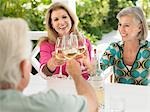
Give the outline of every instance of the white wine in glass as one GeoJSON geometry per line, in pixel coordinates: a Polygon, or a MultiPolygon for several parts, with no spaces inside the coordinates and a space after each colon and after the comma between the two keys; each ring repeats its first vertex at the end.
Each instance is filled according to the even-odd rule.
{"type": "Polygon", "coordinates": [[[78,47],[78,53],[79,55],[83,54],[86,50],[86,47],[84,46],[80,46],[82,47],[78,47]]]}
{"type": "Polygon", "coordinates": [[[78,40],[77,36],[73,33],[72,33],[67,37],[65,39],[65,48],[63,52],[64,53],[64,57],[67,59],[71,59],[75,57],[76,57],[76,56],[78,52],[78,40]]]}
{"type": "Polygon", "coordinates": [[[71,59],[75,57],[76,57],[76,56],[78,52],[76,48],[74,48],[70,49],[64,50],[64,55],[66,59],[71,59]]]}
{"type": "MultiPolygon", "coordinates": [[[[65,45],[64,40],[65,37],[58,37],[56,41],[55,49],[56,53],[56,55],[55,55],[57,59],[62,60],[66,60],[64,56],[63,49],[64,51],[64,43],[65,45]]],[[[66,77],[66,76],[62,74],[62,65],[60,65],[59,75],[58,73],[57,77],[59,78],[63,78],[66,77]]]]}
{"type": "Polygon", "coordinates": [[[79,55],[83,54],[86,50],[86,40],[83,34],[81,33],[79,34],[78,43],[78,53],[79,55]]]}
{"type": "Polygon", "coordinates": [[[56,51],[56,55],[55,55],[57,59],[61,60],[65,60],[64,53],[63,54],[63,49],[61,48],[57,48],[56,51]]]}

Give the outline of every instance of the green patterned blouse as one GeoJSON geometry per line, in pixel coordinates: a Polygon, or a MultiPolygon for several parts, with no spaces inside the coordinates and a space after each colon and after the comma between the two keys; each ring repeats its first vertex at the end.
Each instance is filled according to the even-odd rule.
{"type": "Polygon", "coordinates": [[[147,41],[147,40],[144,40],[140,41],[140,48],[137,55],[135,60],[130,70],[128,68],[125,64],[123,60],[123,43],[122,41],[111,43],[109,47],[107,48],[102,57],[100,60],[100,65],[102,70],[104,70],[110,66],[113,66],[113,70],[115,78],[115,82],[120,83],[128,84],[143,85],[148,85],[150,82],[149,78],[150,76],[150,42],[147,41]]]}

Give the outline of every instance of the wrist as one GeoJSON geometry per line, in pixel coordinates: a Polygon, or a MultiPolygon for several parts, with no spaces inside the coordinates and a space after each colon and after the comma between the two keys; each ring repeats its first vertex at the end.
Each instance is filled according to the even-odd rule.
{"type": "Polygon", "coordinates": [[[53,70],[53,71],[48,68],[47,64],[46,64],[42,67],[41,71],[47,76],[52,76],[53,74],[56,70],[53,70]]]}
{"type": "Polygon", "coordinates": [[[52,60],[49,60],[46,65],[47,67],[50,71],[54,71],[56,68],[56,66],[52,60]]]}

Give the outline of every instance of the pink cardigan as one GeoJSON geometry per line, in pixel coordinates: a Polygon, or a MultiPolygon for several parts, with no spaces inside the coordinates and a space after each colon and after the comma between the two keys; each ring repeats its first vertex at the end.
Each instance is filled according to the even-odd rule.
{"type": "MultiPolygon", "coordinates": [[[[46,64],[48,61],[52,56],[52,52],[55,51],[55,44],[54,43],[50,43],[47,41],[43,41],[40,45],[40,62],[41,66],[39,67],[42,67],[42,65],[46,64]]],[[[91,60],[91,51],[92,47],[90,42],[87,38],[86,41],[86,46],[87,46],[90,58],[91,60]]],[[[66,65],[65,63],[62,67],[62,71],[63,75],[69,76],[68,75],[65,69],[66,69],[66,65]]],[[[82,73],[82,76],[86,79],[90,78],[89,77],[89,74],[88,73],[84,71],[84,73],[82,73]]],[[[53,75],[55,75],[59,73],[59,71],[60,67],[56,67],[56,70],[53,75]]]]}

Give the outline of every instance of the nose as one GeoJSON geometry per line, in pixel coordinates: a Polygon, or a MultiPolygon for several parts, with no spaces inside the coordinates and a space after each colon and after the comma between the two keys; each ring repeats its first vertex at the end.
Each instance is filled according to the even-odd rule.
{"type": "Polygon", "coordinates": [[[64,25],[65,21],[62,19],[60,19],[59,22],[60,25],[64,25]]]}

